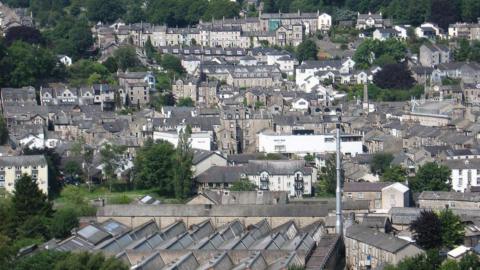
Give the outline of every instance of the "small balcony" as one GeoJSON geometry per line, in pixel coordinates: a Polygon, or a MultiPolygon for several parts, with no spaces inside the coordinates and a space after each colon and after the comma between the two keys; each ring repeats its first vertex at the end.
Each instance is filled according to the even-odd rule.
{"type": "Polygon", "coordinates": [[[299,176],[295,177],[294,182],[294,187],[296,191],[303,191],[304,189],[304,182],[303,177],[297,177],[299,176]]]}
{"type": "Polygon", "coordinates": [[[262,190],[269,190],[269,178],[267,177],[262,177],[261,175],[260,180],[260,184],[259,189],[262,190]]]}

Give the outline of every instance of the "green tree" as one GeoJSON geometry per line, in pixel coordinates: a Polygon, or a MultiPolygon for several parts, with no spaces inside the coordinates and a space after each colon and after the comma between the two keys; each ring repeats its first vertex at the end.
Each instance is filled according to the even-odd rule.
{"type": "Polygon", "coordinates": [[[185,73],[186,72],[181,63],[181,60],[177,57],[173,55],[169,54],[164,54],[166,55],[162,55],[160,60],[160,64],[163,68],[169,72],[179,75],[181,75],[185,73]]]}
{"type": "Polygon", "coordinates": [[[456,260],[448,259],[442,263],[439,269],[442,270],[460,270],[460,268],[456,260]]]}
{"type": "Polygon", "coordinates": [[[309,163],[315,163],[315,156],[309,153],[308,154],[304,156],[304,160],[309,163]]]}
{"type": "Polygon", "coordinates": [[[182,98],[178,99],[177,103],[175,104],[179,107],[194,107],[195,105],[193,100],[189,97],[184,97],[186,98],[182,98]]]}
{"type": "Polygon", "coordinates": [[[233,182],[232,186],[230,188],[231,191],[254,191],[258,188],[257,187],[254,183],[251,182],[247,179],[240,179],[240,180],[233,182]]]}
{"type": "Polygon", "coordinates": [[[173,162],[173,157],[175,153],[174,147],[171,143],[164,141],[159,141],[155,142],[152,140],[146,140],[145,145],[138,150],[137,155],[134,161],[135,186],[139,188],[159,188],[160,192],[165,193],[173,193],[173,185],[171,182],[171,173],[172,169],[175,165],[173,162]]]}
{"type": "Polygon", "coordinates": [[[58,239],[62,239],[70,235],[72,229],[78,227],[79,223],[77,215],[75,209],[65,208],[61,208],[54,213],[50,226],[50,235],[58,239]]]}
{"type": "Polygon", "coordinates": [[[124,71],[125,71],[129,68],[135,67],[139,65],[139,61],[136,54],[135,48],[131,46],[125,46],[119,48],[114,52],[114,56],[117,62],[117,64],[118,68],[124,71]]]}
{"type": "Polygon", "coordinates": [[[38,46],[25,43],[21,41],[16,41],[7,49],[6,56],[1,59],[0,65],[5,73],[8,81],[6,82],[11,87],[19,87],[23,86],[36,85],[55,77],[59,71],[56,64],[58,59],[48,50],[38,46]]]}
{"type": "Polygon", "coordinates": [[[47,196],[39,189],[35,179],[34,181],[30,176],[22,175],[15,183],[15,189],[13,192],[12,202],[14,215],[18,222],[25,220],[29,217],[37,215],[46,216],[48,217],[52,215],[53,212],[52,205],[48,200],[47,196]]]}
{"type": "Polygon", "coordinates": [[[59,251],[48,250],[36,253],[31,256],[26,256],[19,259],[15,264],[14,270],[28,270],[32,269],[41,270],[49,270],[51,269],[58,270],[125,270],[129,269],[123,262],[112,257],[107,258],[101,253],[90,253],[86,252],[76,253],[59,252],[59,251]]]}
{"type": "Polygon", "coordinates": [[[179,140],[176,148],[176,152],[174,157],[174,161],[175,165],[173,168],[173,173],[172,177],[174,182],[175,197],[178,199],[186,199],[191,195],[193,187],[192,176],[193,174],[191,169],[192,167],[193,153],[191,149],[190,141],[191,135],[191,128],[187,125],[184,129],[179,131],[179,140]]]}
{"type": "Polygon", "coordinates": [[[87,0],[86,2],[87,14],[89,19],[94,22],[100,22],[109,23],[113,22],[122,16],[125,12],[125,8],[121,1],[109,0],[87,0]]]}
{"type": "Polygon", "coordinates": [[[82,169],[80,164],[76,161],[72,160],[68,160],[70,161],[67,161],[64,167],[64,170],[67,175],[74,177],[79,175],[82,173],[82,169]]]}
{"type": "Polygon", "coordinates": [[[405,168],[399,165],[395,165],[386,169],[381,177],[381,181],[388,182],[405,182],[407,176],[407,172],[405,168]]]}
{"type": "Polygon", "coordinates": [[[103,64],[107,69],[110,73],[114,73],[117,72],[118,68],[117,62],[116,61],[114,57],[108,57],[103,63],[103,64]]]}
{"type": "Polygon", "coordinates": [[[61,158],[57,152],[53,149],[48,148],[40,149],[30,149],[28,148],[23,150],[23,155],[44,155],[47,161],[48,171],[48,194],[50,198],[56,197],[60,192],[62,185],[59,179],[60,173],[59,169],[61,162],[61,158]]]}
{"type": "MultiPolygon", "coordinates": [[[[5,270],[14,268],[12,262],[15,256],[15,252],[13,248],[10,244],[11,243],[11,239],[7,236],[0,233],[0,254],[3,256],[0,256],[0,270],[5,270]]],[[[2,224],[6,221],[2,219],[2,224]]]]}
{"type": "Polygon", "coordinates": [[[388,153],[378,153],[374,154],[371,162],[370,167],[371,172],[377,174],[382,175],[390,166],[390,165],[394,158],[392,154],[388,153]]]}
{"type": "Polygon", "coordinates": [[[9,132],[4,117],[0,117],[0,143],[1,145],[5,145],[8,142],[9,138],[9,132]]]}
{"type": "Polygon", "coordinates": [[[454,57],[456,61],[465,61],[469,59],[470,51],[470,45],[469,41],[465,39],[461,39],[458,43],[458,47],[454,52],[454,57]]]}
{"type": "Polygon", "coordinates": [[[356,67],[362,69],[368,68],[373,64],[380,64],[380,62],[389,63],[393,60],[398,63],[404,58],[407,51],[406,45],[402,42],[395,39],[388,39],[384,41],[369,39],[367,39],[361,43],[356,50],[353,59],[356,63],[356,67]],[[388,57],[388,61],[385,60],[385,57],[388,57]]]}
{"type": "Polygon", "coordinates": [[[470,253],[471,254],[467,254],[460,260],[459,265],[461,270],[467,270],[480,269],[480,260],[478,256],[476,254],[470,253]]]}
{"type": "Polygon", "coordinates": [[[323,194],[334,195],[336,191],[336,156],[332,156],[326,160],[326,167],[322,168],[320,176],[319,175],[318,188],[319,194],[323,194]]]}
{"type": "Polygon", "coordinates": [[[441,225],[441,233],[442,241],[443,245],[450,249],[462,243],[464,239],[464,226],[459,216],[455,215],[450,209],[444,209],[439,213],[439,217],[441,225]]]}
{"type": "Polygon", "coordinates": [[[299,44],[296,51],[296,56],[299,61],[302,62],[306,60],[316,60],[317,58],[317,48],[315,42],[309,39],[308,39],[299,44]]]}
{"type": "Polygon", "coordinates": [[[443,165],[440,165],[434,162],[430,162],[425,164],[419,168],[415,176],[410,181],[410,187],[413,191],[417,192],[428,191],[449,191],[451,188],[450,182],[450,178],[451,172],[449,168],[443,165]]]}
{"type": "Polygon", "coordinates": [[[102,165],[102,170],[105,179],[109,186],[109,189],[111,192],[113,183],[116,179],[117,175],[117,171],[122,167],[124,163],[123,156],[126,150],[126,147],[117,145],[109,144],[105,144],[100,148],[100,153],[102,165]]]}
{"type": "Polygon", "coordinates": [[[419,217],[415,220],[410,223],[410,229],[413,233],[413,237],[418,245],[425,249],[440,248],[442,245],[442,225],[440,220],[434,212],[430,210],[422,210],[419,217]]]}
{"type": "Polygon", "coordinates": [[[229,18],[238,17],[238,15],[240,11],[240,6],[238,3],[227,0],[212,0],[208,2],[208,5],[202,17],[205,20],[211,20],[212,18],[216,19],[229,18]]]}
{"type": "Polygon", "coordinates": [[[153,59],[154,55],[156,52],[156,50],[151,41],[150,37],[150,35],[144,45],[144,47],[145,55],[146,55],[148,59],[153,59]]]}
{"type": "Polygon", "coordinates": [[[389,265],[384,268],[386,270],[437,270],[441,267],[442,259],[439,255],[438,250],[433,249],[428,251],[424,254],[418,255],[414,257],[409,257],[399,262],[397,266],[393,266],[389,265]]]}

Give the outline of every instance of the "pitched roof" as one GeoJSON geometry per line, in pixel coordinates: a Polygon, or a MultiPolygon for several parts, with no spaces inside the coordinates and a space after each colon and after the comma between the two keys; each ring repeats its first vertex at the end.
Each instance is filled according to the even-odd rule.
{"type": "Polygon", "coordinates": [[[405,240],[395,237],[391,235],[380,232],[376,230],[365,227],[361,225],[354,225],[346,228],[346,237],[353,239],[366,244],[391,253],[395,253],[403,249],[412,244],[405,240]]]}
{"type": "Polygon", "coordinates": [[[392,185],[392,183],[388,182],[346,182],[344,185],[344,192],[381,192],[382,189],[388,186],[392,185]]]}
{"type": "Polygon", "coordinates": [[[420,195],[418,199],[421,200],[437,200],[444,201],[442,200],[453,201],[459,201],[476,202],[480,202],[480,194],[476,193],[471,193],[467,192],[463,193],[457,192],[453,192],[433,191],[423,191],[420,195]]]}

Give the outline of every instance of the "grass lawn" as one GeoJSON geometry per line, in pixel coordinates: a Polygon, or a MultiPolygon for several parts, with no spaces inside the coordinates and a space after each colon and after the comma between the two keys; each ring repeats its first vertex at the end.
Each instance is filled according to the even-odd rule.
{"type": "MultiPolygon", "coordinates": [[[[133,190],[123,191],[110,191],[105,187],[96,187],[89,190],[87,186],[82,185],[78,187],[76,191],[76,195],[82,197],[88,201],[104,198],[107,205],[108,204],[127,204],[132,202],[139,198],[144,196],[149,195],[160,201],[162,203],[183,203],[182,201],[171,197],[167,197],[159,195],[158,189],[133,190]]],[[[68,203],[68,199],[65,198],[65,194],[63,192],[59,197],[54,200],[55,204],[61,205],[65,203],[68,203]]]]}

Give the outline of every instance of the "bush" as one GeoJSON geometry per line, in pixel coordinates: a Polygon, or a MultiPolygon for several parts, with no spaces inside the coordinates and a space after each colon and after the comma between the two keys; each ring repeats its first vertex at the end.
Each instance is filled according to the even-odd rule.
{"type": "Polygon", "coordinates": [[[120,194],[122,195],[116,195],[112,197],[109,198],[108,201],[109,204],[130,204],[133,200],[133,199],[124,194],[120,194]]]}

